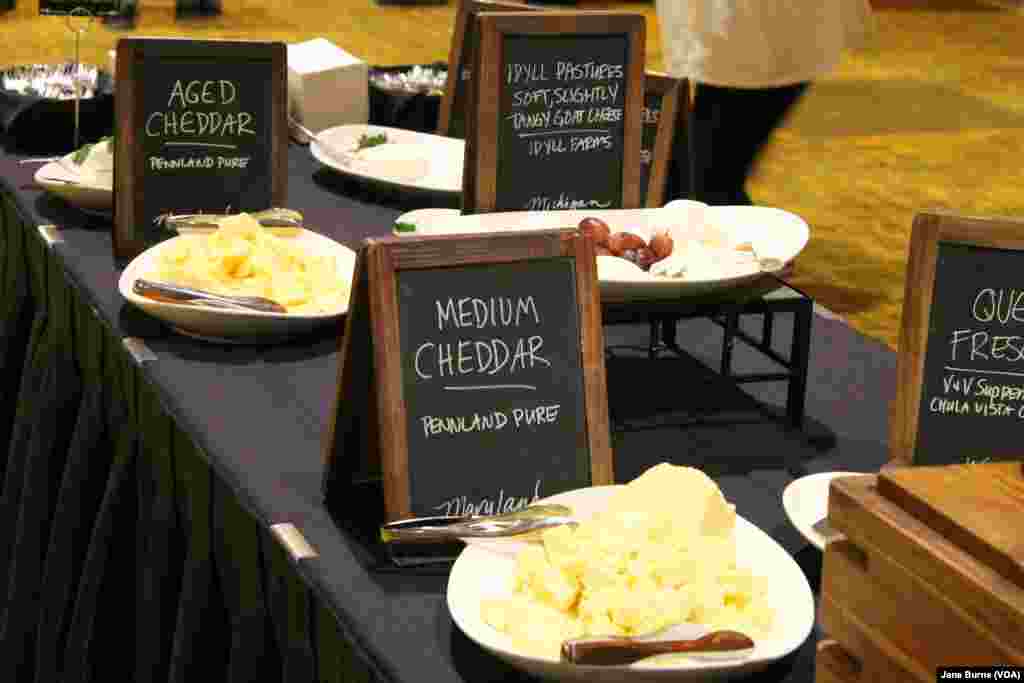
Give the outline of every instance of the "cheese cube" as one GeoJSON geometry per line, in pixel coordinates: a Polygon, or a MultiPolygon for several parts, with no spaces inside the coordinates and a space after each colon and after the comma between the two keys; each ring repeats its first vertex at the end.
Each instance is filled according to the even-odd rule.
{"type": "MultiPolygon", "coordinates": [[[[289,113],[307,128],[317,133],[328,128],[345,124],[366,124],[369,116],[368,76],[369,70],[367,64],[324,38],[287,45],[288,71],[289,113]]],[[[307,141],[302,134],[294,130],[292,135],[301,141],[307,141]]]]}

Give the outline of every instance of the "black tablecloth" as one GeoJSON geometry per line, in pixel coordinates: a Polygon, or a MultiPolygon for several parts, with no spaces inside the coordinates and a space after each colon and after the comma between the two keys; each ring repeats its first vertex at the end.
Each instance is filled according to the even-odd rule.
{"type": "MultiPolygon", "coordinates": [[[[118,643],[103,635],[119,617],[135,625],[136,671],[175,680],[212,676],[211,680],[339,680],[351,677],[396,681],[512,681],[526,678],[473,644],[453,625],[444,602],[446,576],[378,572],[366,563],[366,550],[330,518],[321,500],[322,446],[337,374],[337,328],[278,347],[219,347],[177,335],[121,300],[107,226],[29,185],[34,171],[0,155],[7,218],[0,230],[4,266],[0,315],[1,444],[0,538],[16,540],[0,545],[0,645],[0,680],[23,680],[14,665],[55,676],[47,667],[107,673],[107,680],[131,680],[99,662],[91,647],[114,653],[118,643]],[[320,555],[294,562],[269,537],[270,524],[293,523],[320,555]],[[156,360],[133,361],[118,342],[125,337],[142,338],[156,360]],[[41,247],[35,226],[60,225],[57,241],[41,247]],[[84,542],[62,507],[83,510],[84,542]],[[11,404],[17,387],[26,396],[65,397],[11,404]],[[119,596],[130,604],[111,611],[98,607],[119,596]],[[71,426],[67,433],[46,433],[47,421],[71,426]],[[62,653],[57,664],[47,664],[47,647],[62,653]]],[[[681,322],[679,340],[693,358],[648,360],[642,352],[608,363],[609,400],[618,415],[656,419],[655,426],[613,434],[616,478],[625,482],[660,460],[701,467],[716,479],[739,513],[766,531],[796,557],[817,593],[821,556],[788,524],[781,505],[781,490],[800,473],[834,470],[876,471],[886,459],[887,407],[894,393],[895,355],[831,316],[814,316],[805,431],[797,434],[764,415],[785,401],[785,387],[763,385],[744,394],[698,362],[716,363],[722,331],[705,319],[681,322]]],[[[318,166],[303,147],[290,149],[289,206],[304,211],[309,226],[355,248],[361,238],[386,233],[400,211],[433,204],[429,198],[410,200],[350,182],[318,166]]],[[[816,631],[798,651],[751,681],[812,682],[816,631]]],[[[606,328],[606,343],[646,345],[647,326],[606,328]]],[[[736,348],[737,370],[773,370],[764,360],[736,348]]],[[[788,349],[787,320],[777,322],[777,347],[788,349]]],[[[132,649],[131,633],[120,628],[121,648],[132,649]]]]}

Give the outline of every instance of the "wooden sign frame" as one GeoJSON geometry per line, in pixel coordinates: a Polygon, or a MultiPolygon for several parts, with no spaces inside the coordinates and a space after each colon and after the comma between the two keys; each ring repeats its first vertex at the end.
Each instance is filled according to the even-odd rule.
{"type": "Polygon", "coordinates": [[[487,264],[501,264],[569,256],[574,261],[579,327],[585,425],[580,427],[577,438],[588,447],[592,485],[614,484],[599,294],[596,276],[596,252],[593,240],[574,230],[561,230],[375,239],[367,240],[359,251],[349,311],[341,344],[338,387],[325,445],[325,492],[329,506],[332,495],[343,487],[345,477],[355,481],[379,472],[383,480],[385,516],[389,522],[408,517],[411,509],[407,417],[403,394],[397,275],[401,271],[487,264]]]}
{"type": "Polygon", "coordinates": [[[144,147],[139,139],[139,131],[144,130],[145,106],[142,102],[139,66],[144,61],[208,59],[213,63],[227,60],[244,61],[269,61],[272,80],[269,129],[271,145],[268,169],[271,189],[267,207],[284,205],[287,200],[288,159],[287,88],[287,56],[285,43],[229,40],[194,40],[182,38],[126,38],[119,40],[116,53],[117,95],[115,99],[114,206],[113,242],[115,259],[122,261],[132,258],[149,246],[132,237],[142,218],[142,199],[145,188],[142,181],[145,164],[144,147]]]}
{"type": "Polygon", "coordinates": [[[648,93],[653,93],[661,97],[661,106],[655,145],[652,151],[653,157],[644,204],[647,208],[659,208],[663,206],[674,143],[679,132],[686,134],[689,105],[688,80],[675,78],[659,72],[646,72],[644,78],[644,104],[648,93]]]}
{"type": "Polygon", "coordinates": [[[935,282],[939,242],[953,242],[964,245],[1024,251],[1024,220],[988,217],[970,217],[938,212],[924,212],[914,217],[905,286],[897,368],[897,390],[890,417],[890,456],[892,465],[901,466],[913,465],[920,423],[920,405],[924,384],[924,371],[935,282]]]}
{"type": "Polygon", "coordinates": [[[462,72],[465,67],[464,60],[467,45],[475,39],[479,42],[475,28],[476,16],[482,12],[492,12],[513,11],[517,12],[534,11],[541,11],[545,8],[517,2],[508,2],[504,0],[461,0],[457,10],[451,46],[449,54],[446,84],[440,103],[439,118],[436,134],[447,137],[454,137],[452,128],[456,114],[454,108],[457,101],[457,94],[461,92],[468,137],[469,115],[472,110],[468,83],[463,85],[462,72]]]}
{"type": "Polygon", "coordinates": [[[488,144],[472,144],[467,140],[464,168],[463,213],[494,212],[497,199],[498,152],[500,120],[500,97],[504,67],[503,44],[505,36],[604,35],[624,35],[628,42],[626,87],[623,105],[624,128],[621,208],[640,208],[640,155],[644,77],[644,56],[645,25],[643,15],[618,12],[580,12],[544,11],[532,13],[526,12],[480,13],[477,18],[480,41],[471,88],[471,133],[474,143],[484,141],[488,144]]]}

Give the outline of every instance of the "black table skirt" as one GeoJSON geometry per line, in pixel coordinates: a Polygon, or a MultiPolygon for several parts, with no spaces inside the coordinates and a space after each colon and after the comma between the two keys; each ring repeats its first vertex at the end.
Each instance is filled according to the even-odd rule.
{"type": "MultiPolygon", "coordinates": [[[[218,347],[178,336],[120,300],[106,227],[27,185],[32,172],[0,154],[0,267],[0,571],[0,680],[9,681],[519,681],[528,679],[475,646],[453,624],[444,602],[445,576],[377,571],[359,542],[331,520],[321,499],[321,450],[337,369],[337,329],[278,347],[218,347]],[[294,523],[319,556],[294,560],[270,529],[280,523],[294,523]],[[140,339],[156,360],[142,360],[125,348],[125,337],[140,339]],[[41,237],[39,225],[60,224],[54,242],[41,237]]],[[[616,479],[626,481],[661,459],[699,466],[713,476],[741,514],[769,533],[797,558],[816,591],[821,557],[784,520],[780,492],[797,473],[786,468],[794,459],[806,473],[840,468],[873,472],[885,461],[886,409],[894,390],[894,355],[833,319],[815,315],[805,433],[794,433],[767,416],[786,399],[784,388],[762,387],[743,393],[706,368],[718,355],[721,332],[700,319],[680,325],[680,339],[691,357],[649,362],[643,353],[608,366],[609,399],[627,418],[658,417],[654,426],[614,434],[616,479]]],[[[387,230],[400,210],[431,204],[428,199],[410,201],[345,181],[318,168],[303,148],[290,150],[290,205],[305,211],[309,225],[349,245],[387,230]]],[[[754,683],[812,681],[815,634],[797,652],[750,680],[754,683]]],[[[645,346],[647,328],[606,328],[607,343],[645,346]]],[[[734,364],[754,366],[765,360],[738,352],[734,364]]],[[[785,349],[789,340],[780,322],[777,343],[785,349]]]]}
{"type": "Polygon", "coordinates": [[[0,427],[7,455],[0,462],[0,606],[0,681],[168,681],[347,680],[361,668],[327,607],[315,601],[281,544],[246,510],[163,409],[151,386],[139,380],[138,368],[68,279],[34,225],[22,219],[10,195],[4,197],[0,235],[3,259],[0,376],[4,388],[0,427]]]}

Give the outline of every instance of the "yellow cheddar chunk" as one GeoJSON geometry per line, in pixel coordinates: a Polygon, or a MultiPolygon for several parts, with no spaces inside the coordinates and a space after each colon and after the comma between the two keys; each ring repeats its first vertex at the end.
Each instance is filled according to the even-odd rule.
{"type": "Polygon", "coordinates": [[[245,213],[221,218],[216,231],[207,235],[179,237],[163,249],[146,277],[183,286],[207,290],[220,294],[262,296],[275,300],[292,313],[303,315],[330,313],[340,310],[348,300],[350,282],[339,273],[334,257],[308,254],[299,243],[266,230],[251,216],[245,213]]]}
{"type": "Polygon", "coordinates": [[[756,637],[770,632],[774,622],[773,609],[768,605],[766,580],[736,566],[735,511],[712,480],[696,469],[664,464],[652,468],[614,494],[605,510],[574,528],[566,526],[548,530],[541,537],[542,545],[529,545],[518,554],[511,598],[488,600],[480,613],[487,624],[510,636],[518,652],[557,660],[561,643],[570,632],[582,635],[636,635],[657,631],[677,623],[692,622],[715,628],[735,628],[756,637]]]}

